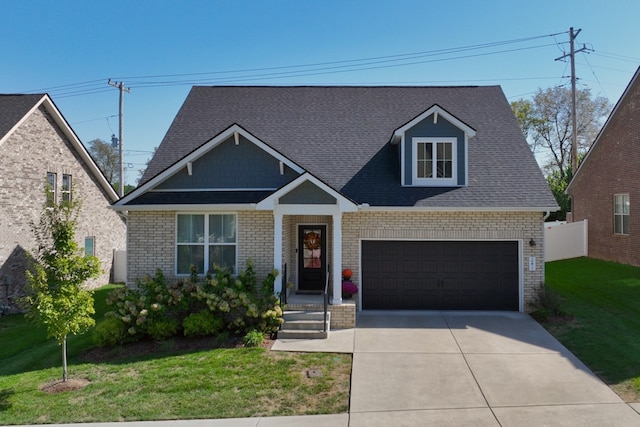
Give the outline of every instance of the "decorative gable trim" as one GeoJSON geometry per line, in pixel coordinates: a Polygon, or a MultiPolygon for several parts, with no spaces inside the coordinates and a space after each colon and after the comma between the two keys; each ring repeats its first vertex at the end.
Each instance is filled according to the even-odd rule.
{"type": "Polygon", "coordinates": [[[402,139],[405,132],[424,120],[429,116],[434,115],[434,124],[438,122],[439,116],[443,118],[464,132],[468,138],[472,137],[476,135],[476,131],[465,123],[454,116],[435,103],[434,105],[407,123],[395,130],[392,136],[391,141],[392,144],[398,144],[402,139]]]}
{"type": "Polygon", "coordinates": [[[0,139],[0,146],[38,109],[42,106],[46,109],[55,123],[70,142],[72,146],[86,165],[106,194],[111,201],[116,201],[119,197],[117,193],[100,170],[78,137],[48,95],[44,94],[22,118],[4,135],[0,139]]]}
{"type": "MultiPolygon", "coordinates": [[[[335,207],[341,212],[356,212],[358,208],[357,204],[344,196],[308,172],[305,172],[295,180],[282,187],[255,205],[257,210],[275,210],[280,206],[287,206],[286,210],[299,210],[295,207],[305,205],[279,205],[278,200],[305,182],[310,182],[332,197],[336,200],[335,207]]],[[[321,205],[314,205],[313,212],[318,213],[321,205]]]]}
{"type": "Polygon", "coordinates": [[[165,181],[184,168],[191,169],[195,161],[210,151],[218,145],[232,137],[236,145],[240,143],[240,135],[252,143],[272,156],[277,160],[299,174],[303,173],[304,169],[267,144],[263,142],[237,124],[233,124],[228,128],[217,135],[150,180],[116,203],[114,206],[123,206],[145,193],[151,191],[160,184],[165,181]]]}
{"type": "MultiPolygon", "coordinates": [[[[400,144],[400,152],[401,186],[463,186],[468,185],[468,144],[469,138],[476,136],[476,131],[471,127],[451,114],[439,105],[435,104],[419,115],[394,131],[390,144],[400,144]],[[423,180],[416,177],[415,170],[415,164],[416,158],[414,150],[415,141],[406,136],[413,129],[432,116],[433,118],[433,124],[436,125],[443,119],[455,128],[459,129],[460,133],[464,136],[460,144],[454,141],[453,160],[454,167],[453,176],[449,179],[431,179],[423,180]],[[406,152],[413,153],[411,163],[407,159],[406,152]],[[458,163],[463,169],[463,175],[461,177],[457,168],[458,163]],[[411,177],[407,177],[407,172],[411,172],[411,177]],[[456,159],[462,158],[460,162],[456,159]]],[[[421,135],[418,137],[431,138],[433,135],[421,135]]],[[[449,137],[443,137],[445,140],[449,137]]]]}

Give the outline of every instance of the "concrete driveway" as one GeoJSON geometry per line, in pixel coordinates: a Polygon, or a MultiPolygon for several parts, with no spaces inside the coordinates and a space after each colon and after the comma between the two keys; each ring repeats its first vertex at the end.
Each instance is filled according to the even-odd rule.
{"type": "Polygon", "coordinates": [[[416,425],[455,426],[640,426],[640,415],[605,385],[582,363],[531,318],[523,313],[479,312],[366,312],[359,314],[353,340],[353,367],[349,426],[412,426],[416,425]]]}

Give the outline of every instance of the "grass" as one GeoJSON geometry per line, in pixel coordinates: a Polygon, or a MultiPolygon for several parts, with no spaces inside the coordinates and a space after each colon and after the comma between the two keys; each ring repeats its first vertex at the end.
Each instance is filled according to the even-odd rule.
{"type": "MultiPolygon", "coordinates": [[[[0,342],[12,344],[0,346],[0,425],[11,424],[69,423],[173,419],[220,418],[309,414],[346,412],[348,408],[351,355],[291,353],[272,353],[266,348],[221,348],[206,350],[192,350],[176,353],[169,343],[154,346],[156,353],[131,356],[121,349],[115,348],[106,362],[86,363],[81,356],[94,346],[91,333],[69,339],[69,378],[89,379],[90,384],[81,390],[52,394],[38,390],[43,384],[61,378],[61,349],[53,340],[47,340],[45,333],[20,315],[0,318],[0,342]],[[320,369],[323,376],[310,378],[305,374],[311,369],[320,369]]],[[[110,289],[102,288],[95,294],[98,317],[107,310],[104,301],[110,289]]]]}
{"type": "Polygon", "coordinates": [[[588,258],[573,259],[546,263],[546,285],[561,298],[563,310],[574,318],[571,322],[548,323],[543,324],[551,333],[600,377],[627,402],[640,402],[640,268],[588,258]]]}

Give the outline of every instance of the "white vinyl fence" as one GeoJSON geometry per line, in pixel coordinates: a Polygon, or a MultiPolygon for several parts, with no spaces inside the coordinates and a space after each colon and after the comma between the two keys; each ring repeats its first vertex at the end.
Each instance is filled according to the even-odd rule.
{"type": "Polygon", "coordinates": [[[113,254],[113,283],[122,283],[126,282],[126,250],[118,250],[114,249],[113,254]]]}
{"type": "Polygon", "coordinates": [[[549,222],[544,224],[545,250],[545,262],[580,257],[588,255],[588,223],[586,219],[582,221],[569,223],[563,222],[549,222]]]}

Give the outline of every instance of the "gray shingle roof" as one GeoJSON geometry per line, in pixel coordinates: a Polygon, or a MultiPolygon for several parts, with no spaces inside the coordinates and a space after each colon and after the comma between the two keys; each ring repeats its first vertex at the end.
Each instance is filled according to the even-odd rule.
{"type": "Polygon", "coordinates": [[[504,208],[555,207],[556,203],[526,142],[500,87],[343,87],[194,87],[175,118],[142,179],[143,184],[234,123],[239,125],[354,201],[375,206],[403,206],[459,208],[504,208]],[[424,188],[400,186],[400,167],[396,145],[389,144],[393,132],[435,104],[439,105],[478,133],[469,141],[469,184],[462,188],[424,188]]]}
{"type": "Polygon", "coordinates": [[[28,95],[17,94],[15,95],[0,95],[0,138],[4,137],[29,111],[37,102],[41,100],[44,95],[40,94],[28,95]]]}

